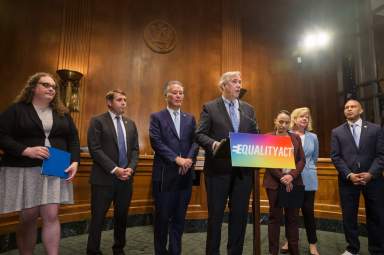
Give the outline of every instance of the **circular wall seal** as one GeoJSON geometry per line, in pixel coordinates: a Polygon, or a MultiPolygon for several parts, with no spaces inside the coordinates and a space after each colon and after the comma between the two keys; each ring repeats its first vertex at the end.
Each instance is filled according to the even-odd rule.
{"type": "Polygon", "coordinates": [[[162,20],[156,20],[151,22],[145,27],[143,37],[144,35],[144,40],[148,47],[153,51],[157,53],[169,53],[175,48],[176,44],[176,32],[174,28],[168,23],[162,20]]]}

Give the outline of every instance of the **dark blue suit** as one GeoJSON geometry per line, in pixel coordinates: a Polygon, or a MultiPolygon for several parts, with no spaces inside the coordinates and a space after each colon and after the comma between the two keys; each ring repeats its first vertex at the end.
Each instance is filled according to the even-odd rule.
{"type": "Polygon", "coordinates": [[[152,181],[155,204],[154,239],[155,254],[159,255],[166,254],[181,254],[181,239],[183,231],[186,212],[191,197],[192,181],[192,170],[190,170],[184,175],[179,175],[179,167],[175,161],[177,156],[185,158],[189,158],[195,161],[198,149],[198,145],[194,143],[194,135],[196,123],[194,117],[186,113],[181,112],[180,117],[180,139],[177,133],[174,123],[168,110],[164,110],[151,114],[149,132],[151,145],[155,153],[153,165],[152,181]],[[169,233],[169,247],[167,252],[166,246],[169,233]]]}
{"type": "Polygon", "coordinates": [[[358,221],[357,223],[360,192],[364,196],[366,212],[366,219],[368,234],[368,248],[371,254],[384,254],[384,240],[383,236],[384,228],[384,201],[382,197],[384,194],[384,181],[382,176],[384,157],[384,152],[383,135],[380,126],[369,122],[363,121],[362,123],[359,147],[356,146],[348,123],[345,123],[332,130],[331,151],[331,157],[334,164],[339,173],[339,182],[340,200],[342,209],[344,230],[347,243],[348,243],[347,250],[354,254],[359,252],[360,246],[358,238],[358,221]],[[360,173],[363,172],[369,172],[373,175],[373,179],[366,185],[355,185],[346,177],[351,173],[360,173]]]}

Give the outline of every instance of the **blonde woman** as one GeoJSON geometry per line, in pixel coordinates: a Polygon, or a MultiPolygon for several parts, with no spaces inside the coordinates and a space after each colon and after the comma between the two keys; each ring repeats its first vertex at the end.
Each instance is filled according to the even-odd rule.
{"type": "MultiPolygon", "coordinates": [[[[304,220],[304,223],[307,235],[307,239],[309,244],[310,255],[319,255],[316,244],[317,243],[316,228],[316,224],[314,216],[314,205],[315,193],[318,188],[318,183],[316,165],[318,157],[319,145],[316,134],[312,132],[312,120],[309,108],[305,107],[294,109],[291,115],[291,123],[290,125],[292,132],[300,136],[305,155],[306,161],[305,167],[301,174],[305,187],[304,203],[301,209],[304,220]]],[[[281,249],[282,253],[288,253],[288,244],[287,240],[281,249]]]]}

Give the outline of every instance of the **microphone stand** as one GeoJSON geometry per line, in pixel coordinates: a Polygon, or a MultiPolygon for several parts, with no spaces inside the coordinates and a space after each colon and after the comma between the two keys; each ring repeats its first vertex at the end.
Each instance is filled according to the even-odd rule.
{"type": "MultiPolygon", "coordinates": [[[[252,208],[253,236],[253,255],[261,255],[261,239],[260,222],[261,224],[260,217],[260,195],[259,168],[255,168],[253,172],[253,181],[252,204],[252,208]]],[[[239,115],[252,122],[256,127],[256,134],[260,134],[260,130],[256,121],[256,120],[250,117],[244,113],[243,112],[240,108],[240,103],[239,99],[237,99],[239,103],[239,115]]]]}

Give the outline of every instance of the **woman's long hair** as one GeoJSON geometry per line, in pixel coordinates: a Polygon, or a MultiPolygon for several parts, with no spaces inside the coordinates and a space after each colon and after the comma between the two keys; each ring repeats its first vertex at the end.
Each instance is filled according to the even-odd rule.
{"type": "Polygon", "coordinates": [[[29,77],[24,87],[16,98],[14,103],[21,103],[19,102],[27,103],[31,103],[33,99],[34,95],[34,90],[39,82],[40,78],[47,76],[51,78],[55,81],[56,87],[55,91],[55,95],[53,99],[50,103],[50,107],[61,116],[62,116],[66,113],[68,113],[68,109],[65,107],[60,98],[60,93],[59,84],[55,76],[49,73],[42,72],[38,72],[29,77]]]}

